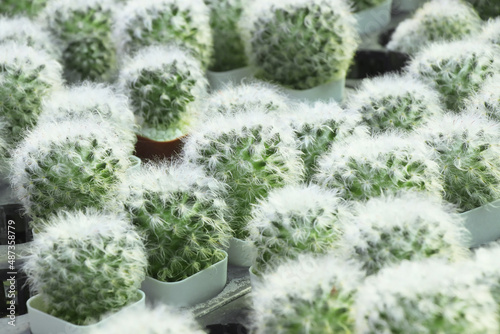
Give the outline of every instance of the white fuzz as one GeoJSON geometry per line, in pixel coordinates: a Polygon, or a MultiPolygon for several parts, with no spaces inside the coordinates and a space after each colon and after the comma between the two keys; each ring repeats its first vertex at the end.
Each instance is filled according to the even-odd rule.
{"type": "Polygon", "coordinates": [[[495,19],[490,20],[484,24],[482,30],[479,35],[480,38],[489,42],[500,46],[500,17],[495,19]]]}
{"type": "Polygon", "coordinates": [[[466,103],[466,111],[471,112],[477,112],[482,115],[490,118],[493,120],[500,121],[500,72],[499,72],[486,80],[480,89],[475,93],[472,96],[466,103]]]}
{"type": "Polygon", "coordinates": [[[50,27],[58,31],[58,21],[66,21],[71,20],[73,13],[77,11],[86,12],[96,7],[100,7],[104,11],[113,13],[117,7],[114,0],[81,0],[77,1],[71,0],[52,0],[47,2],[47,4],[40,15],[40,20],[45,23],[50,27]]]}

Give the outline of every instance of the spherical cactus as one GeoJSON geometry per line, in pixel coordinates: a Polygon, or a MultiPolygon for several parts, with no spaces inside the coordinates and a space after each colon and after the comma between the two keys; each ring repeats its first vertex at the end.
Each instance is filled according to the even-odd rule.
{"type": "Polygon", "coordinates": [[[111,81],[116,72],[116,48],[111,29],[115,6],[114,0],[84,0],[80,1],[66,0],[51,0],[47,5],[42,14],[42,18],[54,36],[58,39],[58,43],[62,51],[66,77],[70,81],[90,80],[95,81],[111,81]]]}
{"type": "Polygon", "coordinates": [[[129,166],[129,157],[133,150],[133,144],[122,140],[106,122],[99,123],[94,120],[77,119],[58,123],[47,122],[38,126],[29,133],[12,153],[13,158],[11,182],[14,193],[22,203],[27,213],[34,219],[32,223],[34,228],[38,229],[38,219],[45,218],[58,209],[74,210],[92,207],[113,211],[120,209],[117,200],[118,186],[122,181],[129,166]]]}
{"type": "Polygon", "coordinates": [[[309,255],[302,255],[296,260],[287,262],[278,267],[275,272],[266,275],[263,284],[256,286],[252,293],[254,309],[251,316],[253,329],[255,334],[289,334],[312,333],[349,333],[353,332],[354,319],[351,310],[357,289],[366,275],[357,264],[340,260],[331,255],[316,257],[309,255]]]}
{"type": "Polygon", "coordinates": [[[338,243],[339,250],[347,257],[360,262],[368,274],[373,274],[385,267],[392,266],[406,260],[414,261],[432,257],[438,257],[452,261],[464,259],[468,252],[466,245],[470,235],[463,225],[463,218],[456,213],[456,209],[448,204],[442,203],[440,199],[412,192],[402,192],[395,196],[391,195],[378,198],[373,198],[364,203],[356,203],[356,208],[352,217],[342,220],[345,232],[338,243]]]}
{"type": "Polygon", "coordinates": [[[441,114],[442,112],[438,93],[428,86],[409,76],[387,75],[363,80],[360,87],[355,93],[350,96],[347,109],[351,110],[360,114],[363,122],[368,126],[373,134],[391,130],[412,131],[418,126],[427,122],[432,116],[441,114]]]}
{"type": "Polygon", "coordinates": [[[125,206],[131,214],[134,223],[145,239],[148,256],[148,275],[158,280],[171,282],[180,281],[197,273],[224,259],[225,255],[221,250],[223,246],[228,247],[231,230],[228,224],[228,209],[224,199],[226,195],[226,184],[206,176],[201,168],[187,165],[175,165],[161,164],[159,165],[148,165],[137,172],[130,174],[124,185],[125,199],[125,206]]]}
{"type": "Polygon", "coordinates": [[[407,67],[408,72],[412,75],[433,86],[440,92],[442,100],[445,102],[447,108],[457,112],[464,106],[464,102],[473,92],[477,91],[486,79],[496,73],[500,73],[500,46],[468,40],[445,43],[435,43],[431,44],[419,52],[407,67]]]}
{"type": "Polygon", "coordinates": [[[266,113],[266,108],[253,108],[253,110],[233,117],[221,116],[205,122],[187,138],[184,148],[184,160],[202,166],[208,175],[228,184],[229,189],[227,202],[234,214],[231,224],[235,237],[243,239],[248,235],[245,228],[249,219],[252,205],[256,203],[258,199],[265,197],[271,189],[283,187],[288,184],[296,184],[302,180],[303,174],[303,166],[294,136],[292,128],[266,113]]]}
{"type": "Polygon", "coordinates": [[[273,0],[259,0],[253,2],[247,7],[240,22],[246,46],[246,50],[250,63],[258,69],[257,76],[264,79],[274,81],[284,86],[295,89],[308,89],[344,77],[353,57],[358,44],[355,19],[349,11],[349,7],[344,0],[287,0],[283,1],[273,0]]]}
{"type": "Polygon", "coordinates": [[[34,17],[44,8],[46,4],[49,0],[2,0],[0,4],[0,14],[4,14],[10,16],[14,16],[18,15],[34,17]]]}
{"type": "Polygon", "coordinates": [[[202,0],[137,0],[128,2],[116,19],[115,39],[121,42],[121,52],[132,52],[153,44],[164,44],[177,43],[190,50],[193,54],[202,64],[205,69],[212,63],[213,49],[213,39],[209,23],[210,17],[209,9],[202,0]]]}
{"type": "Polygon", "coordinates": [[[31,285],[41,296],[49,314],[77,325],[86,325],[99,321],[104,314],[117,311],[126,305],[138,299],[138,290],[145,277],[146,257],[142,240],[129,222],[123,217],[105,214],[92,210],[85,211],[61,212],[47,219],[44,233],[38,234],[24,267],[31,285]]]}
{"type": "Polygon", "coordinates": [[[139,124],[142,128],[141,133],[156,140],[170,140],[185,134],[195,120],[200,106],[200,101],[208,95],[208,83],[200,63],[183,50],[174,46],[151,46],[141,50],[123,66],[119,78],[120,87],[129,97],[139,124]]]}
{"type": "Polygon", "coordinates": [[[435,119],[426,126],[418,130],[421,136],[421,141],[425,141],[438,155],[438,161],[444,182],[444,198],[450,202],[455,204],[463,211],[467,211],[494,201],[500,198],[500,124],[495,121],[488,120],[476,114],[465,113],[460,115],[447,114],[435,119]]]}
{"type": "Polygon", "coordinates": [[[322,186],[340,190],[340,195],[347,200],[358,200],[362,201],[385,194],[393,194],[404,189],[420,191],[435,195],[439,195],[442,190],[442,182],[437,163],[433,159],[437,156],[421,141],[417,141],[410,137],[391,133],[372,137],[358,135],[346,138],[333,144],[328,152],[318,159],[318,171],[314,176],[315,182],[322,186]]]}
{"type": "Polygon", "coordinates": [[[500,46],[500,17],[494,20],[489,20],[488,22],[484,23],[483,27],[479,35],[480,38],[486,41],[497,45],[500,46]]]}
{"type": "Polygon", "coordinates": [[[481,88],[475,93],[471,97],[466,103],[466,111],[473,112],[477,112],[484,116],[496,121],[500,121],[500,73],[499,73],[486,80],[481,88]]]}
{"type": "Polygon", "coordinates": [[[62,69],[59,63],[43,51],[37,50],[31,47],[13,42],[7,42],[0,47],[0,113],[5,119],[8,124],[7,129],[9,141],[15,143],[20,140],[26,130],[34,126],[41,111],[41,107],[42,99],[62,86],[62,69]]]}
{"type": "Polygon", "coordinates": [[[426,3],[419,9],[415,13],[412,17],[405,20],[398,25],[392,36],[387,48],[390,50],[413,54],[421,49],[430,42],[458,40],[476,33],[481,29],[482,21],[478,15],[471,6],[460,0],[434,0],[426,3]]]}
{"type": "Polygon", "coordinates": [[[455,269],[438,259],[429,259],[423,262],[404,262],[395,268],[386,268],[377,275],[368,278],[358,291],[354,308],[356,315],[355,333],[363,334],[390,333],[459,333],[490,334],[497,333],[499,329],[497,317],[498,308],[487,287],[477,284],[463,277],[464,272],[455,269]]]}
{"type": "Polygon", "coordinates": [[[494,0],[465,0],[467,1],[473,5],[474,9],[478,12],[482,19],[486,20],[490,18],[494,18],[500,16],[500,4],[498,1],[494,0]]]}
{"type": "Polygon", "coordinates": [[[244,0],[204,0],[205,4],[210,8],[210,25],[212,29],[213,37],[215,61],[211,69],[215,71],[227,71],[247,66],[247,60],[241,35],[239,31],[238,24],[243,10],[244,0]]]}

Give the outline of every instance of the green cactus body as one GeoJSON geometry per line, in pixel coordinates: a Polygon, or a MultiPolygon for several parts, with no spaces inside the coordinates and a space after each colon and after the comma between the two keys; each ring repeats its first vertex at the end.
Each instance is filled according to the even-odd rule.
{"type": "Polygon", "coordinates": [[[496,0],[465,0],[470,3],[471,3],[474,8],[479,14],[483,20],[488,20],[486,19],[494,18],[500,16],[500,3],[496,0]]]}
{"type": "Polygon", "coordinates": [[[421,124],[425,124],[432,116],[439,115],[443,112],[440,105],[439,94],[431,88],[417,80],[407,76],[386,75],[386,76],[377,77],[363,80],[359,89],[350,98],[347,108],[360,114],[363,121],[370,129],[373,134],[394,130],[411,131],[421,124]]]}
{"type": "Polygon", "coordinates": [[[386,2],[388,0],[353,0],[354,10],[354,12],[358,12],[369,9],[375,7],[376,7],[386,2]]]}
{"type": "Polygon", "coordinates": [[[344,0],[290,0],[282,1],[258,0],[249,5],[244,14],[245,19],[241,21],[242,32],[246,43],[246,50],[250,63],[257,68],[257,77],[280,84],[293,89],[307,89],[327,83],[344,77],[354,55],[357,45],[357,34],[355,26],[355,20],[344,0]]]}
{"type": "Polygon", "coordinates": [[[486,79],[497,73],[500,73],[500,47],[495,45],[479,43],[471,40],[467,41],[464,40],[446,43],[433,43],[419,52],[407,67],[408,72],[412,75],[434,87],[440,94],[447,108],[458,113],[464,106],[464,102],[471,94],[479,89],[486,79]]]}
{"type": "Polygon", "coordinates": [[[190,50],[193,54],[202,64],[205,69],[212,63],[213,51],[213,38],[211,32],[209,20],[209,10],[202,0],[142,0],[129,2],[118,16],[115,31],[117,40],[121,41],[121,47],[122,51],[130,53],[138,50],[143,47],[155,44],[178,44],[190,50]]]}
{"type": "Polygon", "coordinates": [[[224,200],[226,189],[225,184],[205,175],[201,168],[187,165],[150,165],[129,176],[125,186],[126,197],[125,206],[131,214],[134,223],[145,240],[146,247],[148,254],[148,275],[161,281],[174,282],[182,280],[224,259],[225,255],[220,248],[229,246],[228,242],[231,235],[231,230],[226,220],[228,216],[228,210],[224,200]]]}
{"type": "Polygon", "coordinates": [[[170,140],[185,134],[195,120],[200,107],[200,101],[208,95],[208,83],[200,63],[183,50],[173,46],[152,46],[140,50],[123,68],[120,74],[119,80],[121,88],[130,98],[132,106],[142,129],[142,134],[157,140],[170,140]]]}
{"type": "Polygon", "coordinates": [[[48,1],[49,0],[2,0],[0,4],[0,14],[11,16],[23,15],[24,16],[34,17],[42,11],[48,1]]]}
{"type": "Polygon", "coordinates": [[[499,73],[486,80],[482,87],[470,98],[466,104],[466,111],[471,112],[477,112],[495,121],[500,122],[500,73],[499,73]]]}
{"type": "Polygon", "coordinates": [[[208,175],[228,184],[229,190],[227,202],[233,214],[231,225],[236,238],[244,239],[248,234],[245,228],[250,217],[251,207],[260,199],[265,197],[271,189],[283,187],[288,184],[296,184],[302,180],[303,174],[303,166],[300,156],[300,152],[297,150],[292,128],[284,124],[279,124],[278,120],[266,114],[265,109],[254,108],[252,112],[244,113],[231,118],[222,116],[206,122],[190,134],[185,144],[184,151],[184,160],[202,166],[208,175]]]}

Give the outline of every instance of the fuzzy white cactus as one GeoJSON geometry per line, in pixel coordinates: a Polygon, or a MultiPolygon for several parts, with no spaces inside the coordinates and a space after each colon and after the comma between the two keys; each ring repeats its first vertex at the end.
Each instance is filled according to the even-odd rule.
{"type": "Polygon", "coordinates": [[[356,325],[355,332],[361,334],[390,333],[458,333],[491,334],[499,332],[499,326],[497,318],[498,308],[488,288],[464,277],[463,273],[439,259],[429,259],[422,262],[404,262],[398,266],[384,269],[377,275],[368,277],[358,291],[354,308],[356,315],[356,325]]]}
{"type": "Polygon", "coordinates": [[[4,14],[10,16],[25,16],[34,17],[38,15],[40,11],[44,8],[46,4],[49,0],[2,0],[0,4],[0,14],[4,14]]]}
{"type": "Polygon", "coordinates": [[[119,76],[119,84],[123,92],[128,95],[141,129],[141,134],[156,140],[170,140],[185,134],[194,123],[201,107],[201,102],[208,94],[208,82],[200,62],[184,50],[176,46],[152,46],[141,49],[124,64],[119,76]]]}
{"type": "Polygon", "coordinates": [[[330,254],[319,257],[311,255],[301,255],[297,260],[285,262],[272,273],[266,275],[262,284],[255,287],[252,294],[254,308],[251,316],[254,333],[259,334],[288,334],[311,333],[350,333],[353,329],[354,320],[351,311],[357,289],[366,275],[356,263],[343,261],[330,254]]]}
{"type": "Polygon", "coordinates": [[[442,109],[438,93],[430,87],[415,79],[409,76],[404,76],[390,74],[369,79],[366,79],[362,81],[360,86],[356,92],[350,96],[347,106],[347,109],[360,114],[363,121],[370,129],[373,134],[390,130],[412,131],[418,126],[425,123],[433,116],[442,114],[442,109]]]}
{"type": "Polygon", "coordinates": [[[432,150],[427,147],[423,141],[417,141],[413,138],[395,133],[389,133],[372,137],[360,135],[349,137],[333,144],[328,152],[319,158],[318,171],[314,176],[314,180],[322,186],[339,190],[342,197],[348,200],[365,200],[385,194],[392,194],[404,189],[411,189],[428,193],[432,195],[439,195],[442,190],[442,183],[438,165],[434,160],[436,157],[432,150]]]}
{"type": "Polygon", "coordinates": [[[465,264],[461,263],[457,263],[458,270],[468,272],[468,276],[473,275],[477,283],[486,285],[490,290],[498,306],[500,303],[500,270],[496,264],[500,255],[500,245],[498,241],[486,245],[486,246],[481,247],[476,250],[473,258],[465,264]]]}
{"type": "Polygon", "coordinates": [[[489,20],[488,22],[484,23],[482,30],[479,35],[480,38],[486,40],[486,41],[500,46],[500,17],[493,20],[489,20]]]}
{"type": "Polygon", "coordinates": [[[472,7],[468,4],[460,0],[433,0],[425,3],[420,9],[419,8],[411,18],[405,20],[398,25],[392,36],[387,48],[390,50],[413,54],[430,42],[443,41],[459,40],[476,33],[480,31],[482,23],[481,19],[472,7]]]}
{"type": "Polygon", "coordinates": [[[479,90],[471,96],[471,97],[466,103],[466,111],[473,112],[478,112],[482,115],[492,119],[496,121],[500,121],[500,73],[499,73],[487,79],[479,90]]]}

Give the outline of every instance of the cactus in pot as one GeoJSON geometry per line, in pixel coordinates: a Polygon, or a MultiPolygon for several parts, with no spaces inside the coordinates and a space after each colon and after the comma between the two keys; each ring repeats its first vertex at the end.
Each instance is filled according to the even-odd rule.
{"type": "Polygon", "coordinates": [[[145,278],[146,256],[143,243],[138,234],[124,217],[106,214],[95,210],[60,212],[43,221],[45,232],[38,234],[31,251],[23,268],[27,274],[30,285],[40,294],[49,314],[76,325],[87,325],[97,322],[104,314],[117,311],[128,304],[137,300],[141,282],[145,278]]]}
{"type": "Polygon", "coordinates": [[[199,61],[180,48],[173,45],[169,46],[152,46],[141,49],[123,66],[119,76],[119,84],[123,92],[130,98],[131,104],[141,129],[141,134],[156,140],[170,140],[184,135],[196,119],[202,101],[208,94],[208,83],[205,77],[204,71],[199,61]]]}
{"type": "Polygon", "coordinates": [[[20,16],[20,15],[24,16],[35,17],[44,8],[46,4],[49,0],[3,0],[0,4],[0,14],[11,16],[20,16]]]}
{"type": "Polygon", "coordinates": [[[481,88],[475,93],[471,97],[466,103],[466,111],[471,112],[476,112],[480,113],[480,114],[498,122],[500,121],[500,72],[491,77],[486,80],[481,88]]]}
{"type": "Polygon", "coordinates": [[[253,2],[246,7],[240,23],[249,63],[257,68],[256,76],[269,81],[273,81],[290,89],[304,90],[344,78],[358,44],[358,38],[355,25],[355,20],[350,11],[348,4],[343,0],[287,0],[283,1],[271,0],[259,0],[253,2]]]}

